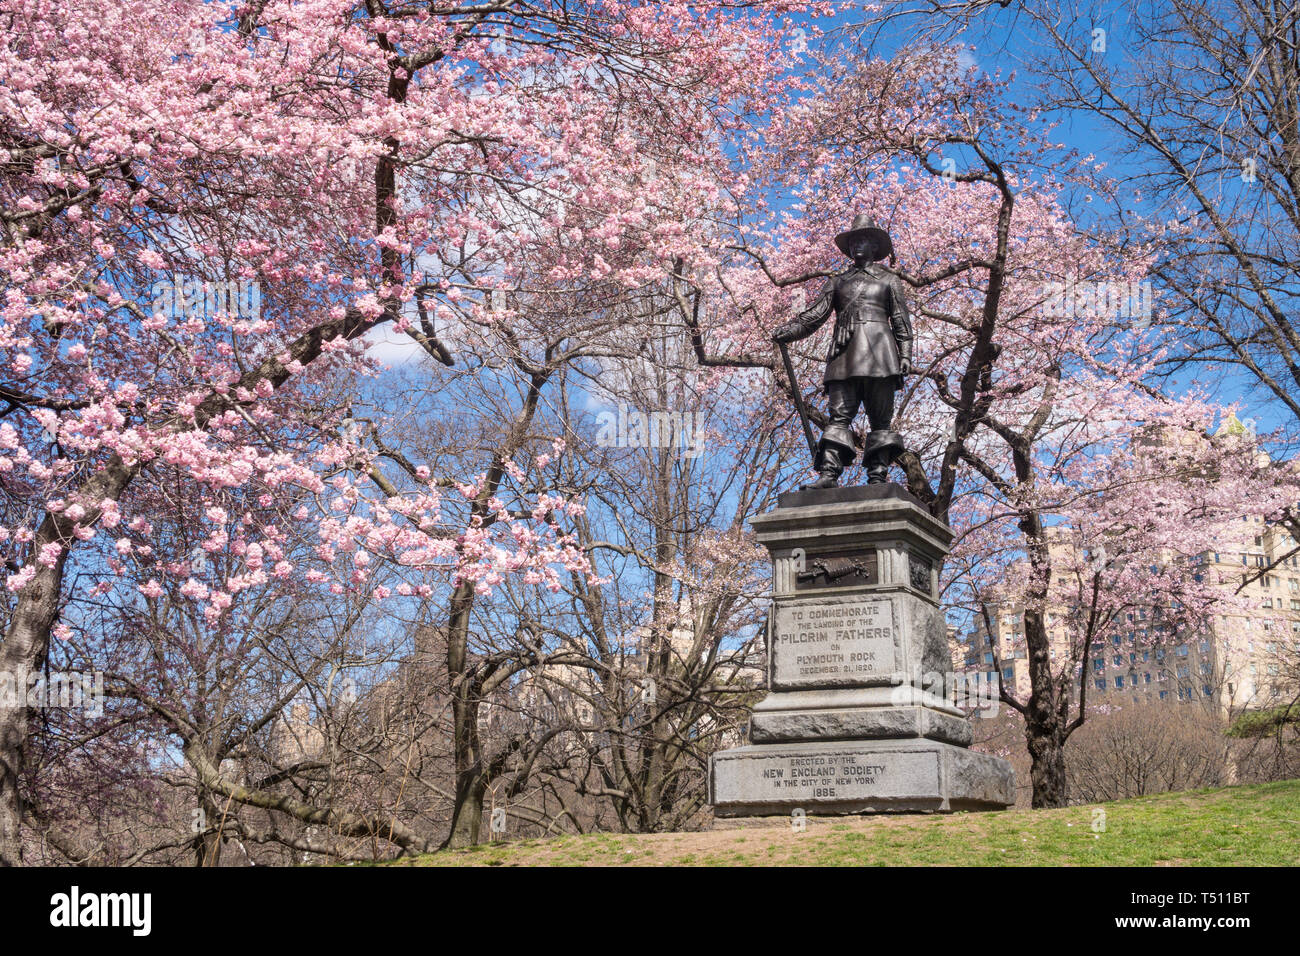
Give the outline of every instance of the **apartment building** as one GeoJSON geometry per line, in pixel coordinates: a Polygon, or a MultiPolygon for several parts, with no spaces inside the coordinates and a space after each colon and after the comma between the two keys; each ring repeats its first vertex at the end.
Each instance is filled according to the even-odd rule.
{"type": "MultiPolygon", "coordinates": [[[[1196,579],[1213,581],[1224,593],[1223,613],[1214,614],[1207,627],[1193,632],[1174,623],[1171,609],[1137,608],[1089,649],[1084,673],[1076,671],[1073,682],[1078,690],[1086,686],[1088,703],[1152,702],[1173,705],[1197,702],[1228,715],[1290,703],[1300,688],[1300,544],[1285,528],[1254,517],[1242,517],[1211,550],[1197,556],[1196,579]]],[[[990,627],[979,614],[971,628],[958,639],[954,661],[960,671],[1001,678],[1021,700],[1029,695],[1029,679],[1023,608],[1010,605],[989,606],[990,627]]],[[[1063,623],[1069,607],[1049,609],[1047,626],[1051,659],[1063,665],[1071,659],[1070,635],[1063,623]]],[[[1062,535],[1050,542],[1054,567],[1070,546],[1062,535]]],[[[1170,437],[1161,434],[1147,440],[1151,448],[1168,448],[1170,437]]],[[[1215,436],[1242,426],[1232,418],[1215,436]]]]}

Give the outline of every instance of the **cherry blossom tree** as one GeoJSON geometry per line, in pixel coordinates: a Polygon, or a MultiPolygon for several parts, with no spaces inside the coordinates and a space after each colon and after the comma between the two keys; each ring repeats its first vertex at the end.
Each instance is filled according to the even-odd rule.
{"type": "MultiPolygon", "coordinates": [[[[527,280],[563,297],[585,276],[624,290],[659,276],[674,257],[701,261],[708,251],[700,211],[744,191],[725,146],[749,115],[766,110],[787,61],[780,45],[788,4],[599,2],[536,4],[517,0],[421,7],[349,0],[93,4],[5,5],[12,28],[0,57],[4,301],[0,324],[3,472],[8,607],[0,670],[23,679],[46,659],[78,549],[112,534],[131,555],[149,547],[150,522],[128,491],[142,474],[166,466],[209,493],[195,501],[211,524],[199,547],[209,553],[235,546],[214,513],[219,495],[242,489],[273,500],[287,488],[313,497],[281,523],[245,528],[240,569],[227,578],[194,576],[177,560],[140,585],[141,600],[157,600],[178,580],[210,623],[229,613],[239,590],[308,573],[284,556],[280,535],[314,537],[319,561],[348,566],[338,589],[370,593],[373,550],[450,575],[466,589],[501,572],[553,575],[584,560],[536,512],[498,514],[492,497],[509,461],[495,461],[481,477],[414,474],[394,501],[383,500],[361,450],[316,405],[321,388],[365,376],[364,336],[386,322],[448,367],[456,361],[453,315],[465,350],[504,332],[491,296],[527,280]],[[444,497],[464,499],[477,509],[463,534],[435,534],[444,497]]],[[[13,700],[0,702],[0,863],[21,859],[21,762],[31,710],[13,700]]],[[[535,312],[538,323],[569,321],[570,308],[535,312]]]]}

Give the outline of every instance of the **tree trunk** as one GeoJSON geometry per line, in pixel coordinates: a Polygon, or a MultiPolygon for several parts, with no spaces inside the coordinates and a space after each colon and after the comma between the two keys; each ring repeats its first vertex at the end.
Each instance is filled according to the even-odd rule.
{"type": "MultiPolygon", "coordinates": [[[[456,755],[457,766],[455,803],[451,829],[443,848],[450,849],[461,848],[476,845],[480,842],[483,811],[487,781],[480,762],[467,755],[462,768],[462,751],[458,740],[456,755]]],[[[472,734],[477,745],[477,729],[472,734]]],[[[472,750],[476,754],[479,748],[473,745],[472,750]]],[[[459,702],[454,709],[460,710],[459,702]]],[[[459,731],[460,722],[458,718],[457,723],[459,731]]]]}
{"type": "MultiPolygon", "coordinates": [[[[473,845],[479,841],[484,798],[489,777],[478,732],[478,719],[483,689],[483,678],[469,659],[468,644],[471,611],[477,594],[473,582],[462,582],[455,589],[449,602],[447,648],[447,674],[452,696],[454,751],[456,788],[452,827],[444,847],[451,848],[473,845]]],[[[523,444],[537,408],[541,390],[554,369],[531,373],[529,388],[523,403],[499,449],[495,453],[471,512],[487,526],[492,521],[487,504],[499,488],[505,470],[505,464],[523,444]]]]}
{"type": "Polygon", "coordinates": [[[216,828],[221,821],[221,808],[216,805],[209,793],[203,792],[198,802],[203,814],[201,818],[202,829],[194,839],[195,867],[219,867],[221,844],[216,828]]]}
{"type": "MultiPolygon", "coordinates": [[[[21,866],[22,797],[19,788],[28,725],[27,678],[41,667],[48,652],[50,633],[60,610],[60,595],[66,561],[76,524],[63,517],[48,513],[37,529],[26,557],[32,563],[47,544],[63,544],[63,550],[50,567],[37,563],[35,575],[20,592],[0,652],[0,676],[15,682],[16,700],[7,700],[0,686],[0,866],[21,866]]],[[[99,503],[106,499],[117,500],[138,469],[127,465],[115,454],[103,468],[77,489],[79,499],[96,504],[87,508],[82,524],[90,524],[99,519],[99,503]]]]}
{"type": "MultiPolygon", "coordinates": [[[[1051,557],[1040,518],[1035,511],[1022,517],[1020,526],[1030,544],[1028,550],[1032,569],[1029,596],[1032,608],[1024,611],[1024,626],[1031,690],[1024,712],[1026,740],[1031,757],[1032,803],[1033,808],[1065,807],[1067,799],[1064,746],[1071,729],[1068,723],[1071,677],[1068,670],[1058,678],[1052,671],[1051,651],[1044,606],[1051,574],[1051,557]]],[[[1023,471],[1028,472],[1028,462],[1025,458],[1023,471]]]]}
{"type": "MultiPolygon", "coordinates": [[[[47,649],[47,636],[57,610],[61,579],[62,562],[58,562],[56,568],[43,571],[25,588],[12,624],[0,650],[0,675],[13,682],[14,698],[0,700],[0,866],[19,866],[22,862],[22,797],[19,789],[28,724],[27,689],[28,675],[36,671],[47,649]]],[[[0,695],[5,695],[6,687],[0,686],[0,695]]]]}
{"type": "Polygon", "coordinates": [[[448,675],[452,696],[453,734],[453,750],[456,787],[451,830],[444,844],[444,848],[458,848],[478,844],[480,837],[483,804],[486,787],[481,743],[478,730],[479,700],[478,684],[468,658],[468,639],[471,610],[475,595],[472,583],[463,582],[455,589],[450,604],[447,653],[448,675]]]}
{"type": "Polygon", "coordinates": [[[1064,743],[1058,739],[1060,734],[1054,729],[1035,728],[1029,720],[1026,725],[1026,738],[1031,759],[1032,808],[1057,808],[1066,806],[1068,797],[1065,770],[1065,754],[1064,743]]]}

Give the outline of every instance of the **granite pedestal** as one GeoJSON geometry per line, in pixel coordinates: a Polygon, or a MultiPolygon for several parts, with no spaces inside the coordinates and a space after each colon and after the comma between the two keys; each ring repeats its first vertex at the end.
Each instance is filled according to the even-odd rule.
{"type": "Polygon", "coordinates": [[[1014,803],[1014,778],[1006,760],[968,750],[972,735],[964,713],[943,698],[952,669],[944,616],[937,603],[938,575],[953,533],[896,484],[790,492],[779,497],[777,508],[750,523],[773,559],[773,598],[767,637],[767,695],[752,711],[749,746],[714,753],[710,765],[710,800],[718,817],[783,814],[800,807],[807,815],[1001,809],[1014,803]]]}

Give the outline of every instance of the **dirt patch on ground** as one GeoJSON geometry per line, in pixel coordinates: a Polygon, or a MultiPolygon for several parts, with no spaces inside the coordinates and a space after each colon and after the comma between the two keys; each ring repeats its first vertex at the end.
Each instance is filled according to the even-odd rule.
{"type": "MultiPolygon", "coordinates": [[[[807,865],[821,863],[841,845],[849,849],[886,851],[894,837],[905,837],[908,843],[915,841],[918,829],[943,827],[943,833],[981,834],[984,829],[976,814],[957,818],[932,815],[905,815],[864,818],[807,818],[802,829],[794,827],[789,816],[718,821],[713,829],[703,831],[632,835],[613,834],[560,838],[516,844],[497,844],[482,851],[468,853],[458,862],[497,865],[637,865],[692,864],[807,865]],[[492,859],[493,850],[504,851],[502,860],[492,859]],[[482,853],[484,860],[472,859],[482,853]]],[[[1005,818],[1015,810],[997,814],[1005,818]]]]}

